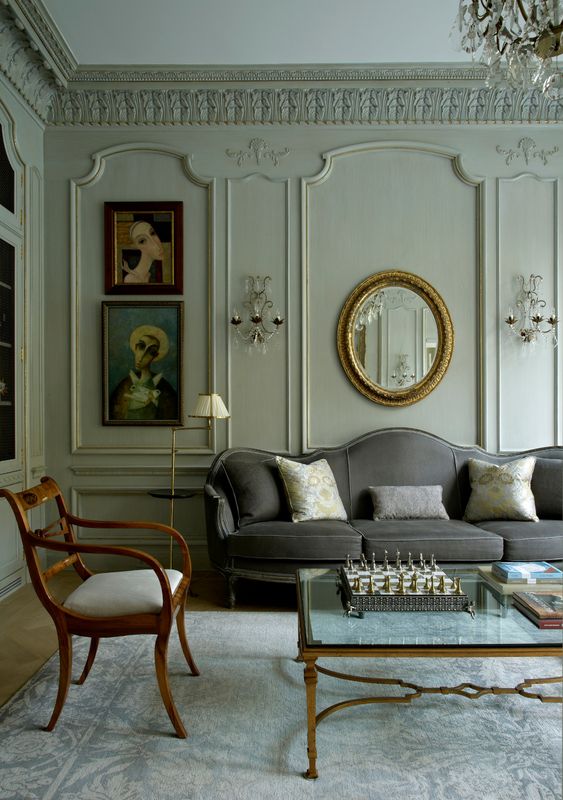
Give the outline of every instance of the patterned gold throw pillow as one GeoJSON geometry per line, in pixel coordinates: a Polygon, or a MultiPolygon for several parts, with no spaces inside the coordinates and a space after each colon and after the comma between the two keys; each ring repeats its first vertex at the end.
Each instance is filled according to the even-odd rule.
{"type": "Polygon", "coordinates": [[[469,459],[469,476],[472,491],[465,511],[464,520],[471,522],[499,519],[508,520],[539,521],[536,511],[535,501],[531,488],[531,481],[536,459],[530,456],[501,465],[497,465],[474,459],[469,459]]]}
{"type": "Polygon", "coordinates": [[[311,520],[324,519],[347,520],[347,515],[339,494],[334,475],[326,459],[321,459],[310,464],[304,464],[296,462],[277,456],[276,461],[283,481],[292,515],[292,522],[299,522],[311,520]]]}

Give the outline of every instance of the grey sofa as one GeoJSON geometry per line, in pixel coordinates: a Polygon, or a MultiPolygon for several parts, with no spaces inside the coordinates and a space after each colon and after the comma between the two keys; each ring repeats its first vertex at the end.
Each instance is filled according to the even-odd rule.
{"type": "Polygon", "coordinates": [[[356,560],[362,552],[381,561],[386,549],[392,557],[397,551],[435,556],[439,564],[473,564],[504,560],[545,560],[558,563],[563,557],[563,447],[544,448],[505,455],[495,455],[476,447],[457,446],[428,433],[403,427],[373,431],[339,447],[324,449],[293,458],[306,464],[326,457],[333,471],[348,517],[348,521],[322,520],[292,523],[274,453],[246,448],[228,449],[217,456],[209,469],[205,489],[206,526],[210,561],[227,578],[229,606],[235,606],[235,582],[240,577],[271,581],[294,581],[297,567],[333,567],[344,562],[347,554],[356,560]],[[468,461],[471,457],[501,465],[524,455],[534,455],[537,459],[531,483],[540,522],[497,520],[471,524],[462,520],[470,492],[468,461]],[[369,485],[410,486],[440,484],[443,488],[443,502],[450,519],[374,520],[369,485]]]}

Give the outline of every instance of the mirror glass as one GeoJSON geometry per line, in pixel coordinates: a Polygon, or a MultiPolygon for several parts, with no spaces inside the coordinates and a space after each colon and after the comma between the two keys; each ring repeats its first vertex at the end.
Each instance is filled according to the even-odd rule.
{"type": "Polygon", "coordinates": [[[438,293],[422,279],[410,273],[392,271],[375,274],[357,286],[346,301],[341,313],[338,330],[339,355],[346,374],[358,389],[372,400],[389,405],[404,405],[418,401],[432,390],[442,378],[449,363],[453,345],[453,331],[448,311],[438,293]]]}

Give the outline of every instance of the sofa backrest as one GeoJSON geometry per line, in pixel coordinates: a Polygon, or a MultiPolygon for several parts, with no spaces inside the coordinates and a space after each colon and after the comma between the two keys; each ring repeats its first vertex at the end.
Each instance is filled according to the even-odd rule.
{"type": "Polygon", "coordinates": [[[372,518],[373,506],[368,486],[404,486],[441,485],[443,490],[443,503],[450,517],[460,519],[463,513],[457,476],[454,449],[452,445],[423,432],[407,429],[391,429],[371,433],[348,445],[352,508],[352,519],[372,518]]]}
{"type": "MultiPolygon", "coordinates": [[[[323,449],[290,458],[301,463],[309,463],[325,457],[334,473],[342,501],[350,519],[369,519],[374,513],[369,486],[442,485],[444,505],[451,519],[461,519],[470,495],[468,463],[471,458],[502,464],[527,455],[535,455],[537,459],[532,482],[538,516],[547,519],[561,519],[563,515],[563,447],[554,447],[501,455],[488,453],[480,448],[453,445],[429,433],[408,428],[393,428],[371,432],[340,447],[323,449]]],[[[256,522],[291,518],[274,453],[250,448],[232,448],[218,455],[210,468],[207,481],[227,499],[235,528],[256,522]]]]}

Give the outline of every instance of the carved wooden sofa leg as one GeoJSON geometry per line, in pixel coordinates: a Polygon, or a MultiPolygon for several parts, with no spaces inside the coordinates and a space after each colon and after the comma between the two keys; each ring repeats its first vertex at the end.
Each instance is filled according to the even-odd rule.
{"type": "Polygon", "coordinates": [[[236,602],[236,584],[238,580],[238,577],[232,574],[227,574],[227,608],[234,609],[236,602]]]}

